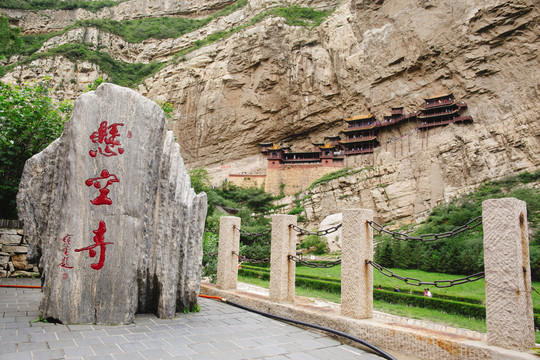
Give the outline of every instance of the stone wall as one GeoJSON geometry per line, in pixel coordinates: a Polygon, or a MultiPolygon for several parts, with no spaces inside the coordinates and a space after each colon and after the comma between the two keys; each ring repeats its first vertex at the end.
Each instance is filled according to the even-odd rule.
{"type": "Polygon", "coordinates": [[[301,191],[309,187],[313,182],[326,174],[339,170],[342,167],[300,166],[295,166],[291,165],[281,169],[267,169],[266,181],[265,186],[265,191],[275,195],[279,195],[281,191],[281,186],[284,185],[283,192],[286,195],[291,195],[301,191]]]}
{"type": "Polygon", "coordinates": [[[264,189],[266,176],[265,175],[251,174],[229,174],[228,181],[238,186],[246,188],[251,187],[261,188],[262,186],[264,189]]]}
{"type": "Polygon", "coordinates": [[[0,229],[0,277],[17,277],[21,276],[26,277],[39,277],[39,275],[37,264],[28,263],[26,258],[28,251],[28,243],[24,240],[23,231],[19,229],[0,229]]]}

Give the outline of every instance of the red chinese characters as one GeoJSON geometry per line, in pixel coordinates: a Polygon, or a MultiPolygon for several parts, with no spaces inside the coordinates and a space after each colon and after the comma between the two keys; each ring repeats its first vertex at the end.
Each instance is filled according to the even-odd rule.
{"type": "Polygon", "coordinates": [[[86,180],[85,184],[89,187],[93,185],[96,189],[100,189],[99,190],[100,195],[94,199],[89,201],[95,205],[112,205],[112,200],[108,196],[110,191],[108,188],[111,184],[119,182],[119,180],[116,175],[110,173],[105,169],[101,171],[100,176],[95,178],[90,178],[86,180]]]}
{"type": "Polygon", "coordinates": [[[64,243],[63,250],[62,248],[63,258],[61,264],[57,265],[62,267],[64,268],[71,269],[74,267],[69,265],[69,252],[71,249],[70,243],[72,234],[67,234],[62,240],[64,243]]]}
{"type": "Polygon", "coordinates": [[[124,126],[124,123],[115,123],[110,125],[105,121],[103,121],[96,132],[94,132],[90,135],[90,139],[93,143],[98,145],[97,149],[88,151],[91,157],[96,157],[98,153],[104,156],[109,157],[113,156],[120,155],[125,151],[120,147],[121,143],[116,138],[120,136],[118,129],[119,126],[124,126]]]}
{"type": "Polygon", "coordinates": [[[89,251],[89,255],[92,259],[96,256],[96,252],[94,249],[99,246],[100,250],[100,253],[98,262],[90,265],[92,269],[97,270],[101,269],[103,267],[105,259],[106,245],[113,244],[115,243],[111,242],[105,242],[104,235],[106,231],[106,226],[105,222],[101,221],[99,223],[98,229],[92,231],[95,235],[93,238],[95,244],[82,248],[73,250],[76,252],[89,251]]]}

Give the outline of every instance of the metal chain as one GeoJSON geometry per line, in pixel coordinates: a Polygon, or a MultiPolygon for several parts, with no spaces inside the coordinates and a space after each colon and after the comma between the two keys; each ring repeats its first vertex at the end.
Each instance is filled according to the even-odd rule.
{"type": "Polygon", "coordinates": [[[476,281],[486,277],[484,272],[477,273],[466,277],[453,280],[436,280],[432,282],[425,282],[415,278],[406,277],[400,276],[388,269],[370,260],[366,260],[366,264],[370,264],[382,274],[388,277],[392,277],[405,282],[406,284],[414,286],[432,285],[438,288],[446,288],[467,283],[476,281]]]}
{"type": "Polygon", "coordinates": [[[240,228],[236,227],[236,225],[234,225],[233,228],[238,230],[242,235],[253,237],[258,237],[266,235],[270,233],[271,231],[271,229],[267,229],[262,231],[258,233],[254,233],[248,232],[240,228]]]}
{"type": "Polygon", "coordinates": [[[238,257],[238,261],[240,262],[259,263],[266,263],[270,262],[271,259],[270,258],[258,259],[252,259],[245,257],[247,256],[240,255],[236,253],[233,250],[232,254],[238,257]]]}
{"type": "Polygon", "coordinates": [[[203,252],[203,255],[206,256],[214,257],[219,254],[218,253],[218,252],[209,253],[205,252],[203,252]]]}
{"type": "Polygon", "coordinates": [[[337,231],[338,229],[342,227],[342,224],[339,224],[333,227],[327,229],[314,232],[311,232],[307,230],[291,224],[289,227],[303,235],[309,235],[324,236],[337,231]]]}
{"type": "Polygon", "coordinates": [[[205,230],[208,232],[210,232],[215,234],[219,233],[219,227],[214,227],[216,228],[209,228],[205,230]]]}
{"type": "Polygon", "coordinates": [[[394,232],[385,229],[380,225],[373,221],[368,221],[368,223],[372,228],[380,233],[384,233],[390,235],[395,239],[403,241],[414,240],[419,240],[424,242],[433,241],[441,239],[448,238],[456,235],[468,230],[474,229],[482,224],[482,216],[479,216],[465,224],[456,228],[451,231],[443,233],[437,234],[425,234],[418,236],[409,236],[406,234],[394,231],[394,232]]]}
{"type": "Polygon", "coordinates": [[[309,262],[301,259],[296,256],[290,255],[288,255],[288,259],[296,262],[307,267],[314,268],[330,268],[337,265],[341,264],[341,259],[339,259],[333,262],[317,263],[313,262],[309,262]]]}

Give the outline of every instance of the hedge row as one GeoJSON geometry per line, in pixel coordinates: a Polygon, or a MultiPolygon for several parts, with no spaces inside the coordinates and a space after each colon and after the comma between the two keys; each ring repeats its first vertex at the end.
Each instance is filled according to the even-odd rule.
{"type": "Polygon", "coordinates": [[[433,298],[429,298],[424,296],[413,295],[382,290],[374,290],[373,296],[375,300],[380,300],[389,303],[399,304],[438,310],[446,313],[459,315],[481,319],[485,319],[486,313],[485,306],[449,300],[433,298]]]}
{"type": "MultiPolygon", "coordinates": [[[[483,299],[474,298],[463,296],[452,295],[442,294],[433,294],[433,298],[445,299],[448,300],[468,303],[473,304],[483,305],[484,303],[483,299]]],[[[407,290],[401,289],[402,293],[410,293],[408,294],[423,296],[424,293],[423,290],[407,290]]],[[[381,290],[393,291],[395,288],[385,286],[381,286],[381,290]]]]}

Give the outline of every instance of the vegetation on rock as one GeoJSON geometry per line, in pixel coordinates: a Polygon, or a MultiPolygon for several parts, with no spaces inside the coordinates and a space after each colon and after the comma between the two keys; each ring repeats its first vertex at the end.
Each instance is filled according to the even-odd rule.
{"type": "Polygon", "coordinates": [[[94,27],[106,32],[120,36],[127,42],[134,43],[138,43],[150,38],[158,39],[173,38],[177,38],[201,28],[217,18],[228,15],[233,12],[241,8],[247,4],[247,0],[240,0],[235,3],[224,8],[203,19],[196,19],[180,17],[169,17],[165,16],[156,18],[149,18],[132,20],[118,21],[107,19],[92,19],[79,21],[69,28],[88,27],[94,27]]]}
{"type": "Polygon", "coordinates": [[[80,8],[95,12],[105,7],[113,7],[126,0],[119,0],[115,1],[107,0],[92,1],[80,0],[65,0],[61,1],[55,0],[4,0],[0,3],[0,7],[5,8],[28,10],[45,10],[49,9],[60,10],[72,10],[80,8]]]}
{"type": "MultiPolygon", "coordinates": [[[[79,21],[75,24],[66,28],[62,31],[35,35],[20,35],[20,29],[10,27],[7,18],[0,17],[0,35],[4,34],[10,45],[0,48],[0,58],[8,58],[13,55],[18,54],[25,55],[23,59],[0,70],[1,77],[18,65],[28,64],[36,59],[52,57],[62,55],[74,62],[86,60],[98,65],[101,71],[108,75],[108,81],[121,86],[133,87],[139,84],[146,78],[153,75],[163,67],[165,63],[152,62],[148,64],[138,63],[126,63],[116,60],[110,54],[97,50],[93,50],[88,44],[65,44],[41,53],[37,53],[45,41],[55,36],[63,34],[72,29],[82,27],[95,27],[107,32],[120,36],[127,42],[138,43],[150,38],[160,39],[167,38],[177,38],[201,28],[214,19],[227,15],[241,8],[247,4],[247,0],[240,0],[202,20],[177,17],[166,17],[119,21],[107,19],[94,19],[79,21]]],[[[224,31],[215,32],[202,39],[196,40],[193,45],[182,50],[175,54],[173,61],[180,61],[187,54],[202,47],[228,37],[271,16],[283,17],[288,25],[295,26],[313,27],[319,24],[332,12],[294,6],[274,8],[256,16],[243,25],[224,31]]]]}

